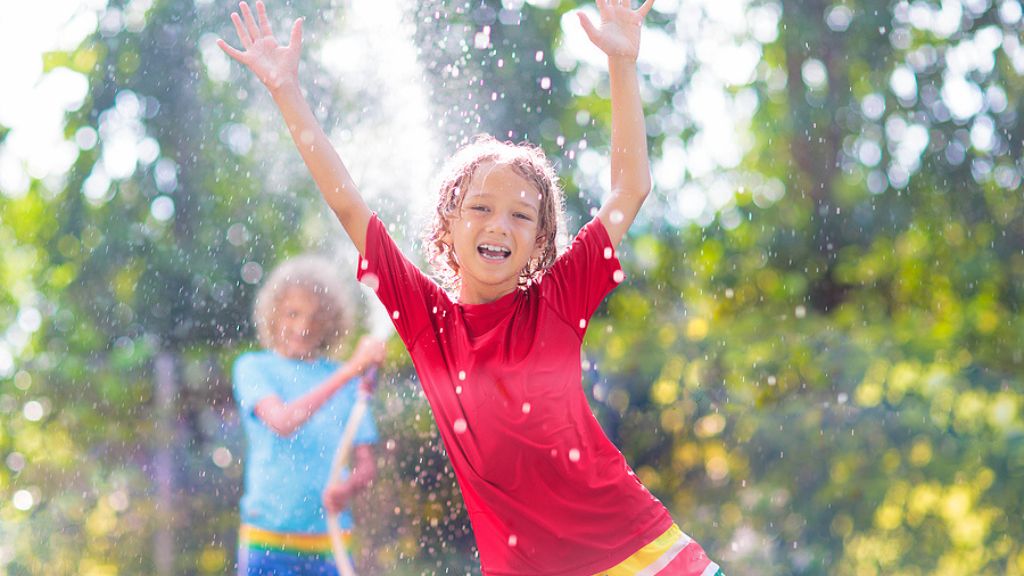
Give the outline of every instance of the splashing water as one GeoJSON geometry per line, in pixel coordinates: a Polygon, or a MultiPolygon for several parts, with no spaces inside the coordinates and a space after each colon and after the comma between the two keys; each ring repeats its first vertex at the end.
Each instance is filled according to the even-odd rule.
{"type": "MultiPolygon", "coordinates": [[[[443,151],[430,116],[432,109],[424,71],[417,58],[417,49],[414,39],[415,26],[407,17],[415,12],[412,2],[373,2],[369,0],[351,0],[346,3],[335,33],[325,40],[319,53],[314,55],[337,80],[343,91],[344,100],[357,103],[336,126],[328,127],[331,140],[352,172],[361,192],[372,209],[386,212],[390,206],[402,210],[397,236],[401,239],[413,238],[417,232],[409,224],[424,220],[430,211],[433,195],[428,193],[443,151]]],[[[341,258],[347,254],[354,258],[354,248],[343,237],[341,258]]],[[[327,101],[324,106],[332,110],[335,104],[327,101]]]]}

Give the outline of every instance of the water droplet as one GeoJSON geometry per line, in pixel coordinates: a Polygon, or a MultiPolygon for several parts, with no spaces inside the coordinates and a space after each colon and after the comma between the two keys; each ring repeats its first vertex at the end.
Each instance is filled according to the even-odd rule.
{"type": "Polygon", "coordinates": [[[587,324],[587,320],[581,318],[579,322],[579,325],[580,329],[584,329],[585,328],[587,324]]]}
{"type": "Polygon", "coordinates": [[[464,371],[459,371],[458,375],[458,379],[463,382],[466,378],[466,372],[464,371]]]}
{"type": "Polygon", "coordinates": [[[805,306],[801,305],[800,305],[795,308],[795,315],[796,317],[801,319],[806,317],[806,310],[805,306]]]}
{"type": "Polygon", "coordinates": [[[33,400],[26,403],[23,408],[23,415],[27,420],[35,422],[40,420],[44,415],[44,407],[40,402],[33,400]]]}
{"type": "Polygon", "coordinates": [[[508,539],[508,545],[511,547],[515,547],[517,544],[517,537],[515,534],[511,534],[508,539]]]}
{"type": "Polygon", "coordinates": [[[603,253],[605,259],[611,259],[614,253],[613,249],[610,247],[605,247],[603,253]]]}
{"type": "Polygon", "coordinates": [[[613,210],[610,214],[610,219],[613,224],[618,224],[624,221],[624,214],[619,210],[613,210]]]}
{"type": "Polygon", "coordinates": [[[460,385],[458,386],[456,386],[455,390],[456,394],[457,394],[461,395],[462,391],[462,386],[460,385]]]}
{"type": "Polygon", "coordinates": [[[467,424],[465,420],[461,418],[458,419],[453,422],[453,429],[457,434],[461,434],[465,432],[467,428],[467,424]]]}
{"type": "Polygon", "coordinates": [[[361,278],[361,282],[366,286],[372,290],[376,292],[379,288],[379,277],[372,273],[365,273],[361,278]]]}
{"type": "Polygon", "coordinates": [[[620,283],[624,281],[625,276],[624,272],[620,269],[613,271],[613,281],[616,283],[620,283]]]}
{"type": "Polygon", "coordinates": [[[570,461],[574,462],[578,462],[580,458],[580,451],[575,448],[569,450],[568,456],[570,461]]]}
{"type": "Polygon", "coordinates": [[[483,30],[475,34],[474,39],[474,47],[481,50],[489,47],[490,43],[490,26],[484,26],[483,30]]]}
{"type": "Polygon", "coordinates": [[[231,463],[233,458],[230,450],[225,447],[219,447],[212,452],[212,461],[220,468],[227,468],[231,463]]]}
{"type": "Polygon", "coordinates": [[[395,320],[399,319],[400,313],[399,311],[395,310],[392,314],[392,318],[395,320]]]}
{"type": "Polygon", "coordinates": [[[16,509],[23,511],[29,510],[34,504],[34,499],[31,493],[27,490],[22,489],[15,492],[12,499],[13,504],[16,509]]]}
{"type": "Polygon", "coordinates": [[[544,57],[544,52],[542,51],[537,51],[535,55],[535,62],[539,62],[543,61],[544,57]]]}
{"type": "Polygon", "coordinates": [[[551,85],[551,79],[548,77],[543,77],[540,81],[540,85],[541,89],[546,90],[550,89],[551,85]]]}
{"type": "Polygon", "coordinates": [[[528,402],[524,402],[522,405],[522,412],[525,414],[529,414],[531,410],[531,404],[528,402]]]}

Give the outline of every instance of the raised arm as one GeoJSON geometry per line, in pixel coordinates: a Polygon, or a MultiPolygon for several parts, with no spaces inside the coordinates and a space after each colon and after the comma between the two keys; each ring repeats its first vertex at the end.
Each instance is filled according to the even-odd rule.
{"type": "Polygon", "coordinates": [[[286,123],[292,138],[325,200],[342,225],[360,253],[364,254],[366,233],[371,214],[354,181],[314,115],[298,84],[298,68],[302,39],[302,19],[297,19],[293,25],[289,45],[280,45],[274,37],[263,3],[256,2],[258,20],[244,1],[239,4],[240,12],[231,15],[242,49],[238,50],[219,38],[218,46],[230,56],[250,69],[270,92],[286,123]]]}
{"type": "Polygon", "coordinates": [[[617,245],[627,232],[651,189],[650,166],[648,156],[646,130],[636,66],[643,20],[652,7],[654,0],[646,0],[638,10],[631,10],[630,0],[596,0],[600,15],[600,26],[595,25],[582,13],[578,13],[582,26],[591,41],[608,56],[612,113],[611,150],[611,194],[602,204],[597,215],[608,232],[613,245],[617,245]]]}

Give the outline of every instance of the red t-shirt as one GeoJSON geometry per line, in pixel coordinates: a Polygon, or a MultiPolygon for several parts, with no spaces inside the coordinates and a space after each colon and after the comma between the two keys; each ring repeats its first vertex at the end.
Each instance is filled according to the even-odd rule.
{"type": "Polygon", "coordinates": [[[389,313],[412,358],[460,486],[474,531],[484,572],[491,576],[514,575],[588,576],[618,564],[669,528],[673,522],[667,510],[638,480],[617,448],[609,441],[589,407],[581,385],[581,345],[589,320],[603,298],[622,280],[622,272],[605,228],[597,218],[584,226],[572,244],[540,281],[487,304],[461,305],[402,255],[377,216],[369,223],[365,259],[360,259],[358,278],[373,288],[389,313]]]}

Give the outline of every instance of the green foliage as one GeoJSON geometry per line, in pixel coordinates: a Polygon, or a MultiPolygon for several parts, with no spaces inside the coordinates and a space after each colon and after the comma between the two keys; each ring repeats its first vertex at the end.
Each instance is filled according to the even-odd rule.
{"type": "MultiPolygon", "coordinates": [[[[699,225],[678,215],[679,190],[656,190],[621,254],[627,277],[591,324],[585,350],[585,383],[602,424],[644,481],[730,574],[1024,574],[1024,406],[1021,401],[1024,329],[1024,200],[1021,196],[1020,19],[1010,22],[1015,2],[959,4],[956,25],[943,30],[925,3],[846,3],[781,1],[750,4],[781,16],[775,35],[762,36],[760,61],[749,84],[729,86],[722,96],[756,101],[742,163],[720,171],[733,196],[699,225]],[[977,96],[943,96],[949,78],[962,73],[967,93],[977,96]]],[[[239,70],[215,79],[203,54],[210,34],[231,35],[226,11],[209,3],[158,1],[148,8],[142,26],[95,33],[74,50],[46,55],[44,67],[74,70],[89,78],[87,102],[67,117],[65,135],[95,133],[98,145],[83,146],[62,187],[35,179],[24,196],[0,195],[0,327],[0,356],[13,349],[14,369],[0,373],[0,572],[80,574],[231,573],[244,448],[225,369],[253,335],[248,313],[259,273],[301,247],[310,216],[311,185],[257,86],[239,70]],[[116,123],[134,125],[153,152],[122,177],[102,179],[104,148],[116,123]],[[170,565],[153,542],[173,535],[170,565]]],[[[560,22],[571,3],[455,2],[436,0],[409,11],[449,148],[480,131],[539,143],[562,168],[573,230],[596,204],[598,182],[577,160],[584,149],[606,150],[611,109],[586,65],[559,61],[560,22]]],[[[407,357],[396,342],[376,406],[382,433],[379,480],[357,506],[365,572],[390,574],[477,573],[479,568],[462,500],[407,357]]],[[[696,140],[701,128],[687,109],[688,80],[707,65],[693,48],[680,81],[643,70],[653,159],[696,140]]],[[[327,123],[340,122],[364,103],[343,98],[325,72],[312,70],[311,100],[325,103],[327,123]]],[[[652,11],[652,29],[682,38],[691,18],[705,25],[714,14],[681,5],[652,11]]],[[[307,19],[307,54],[339,15],[308,1],[290,8],[307,19]]]]}

